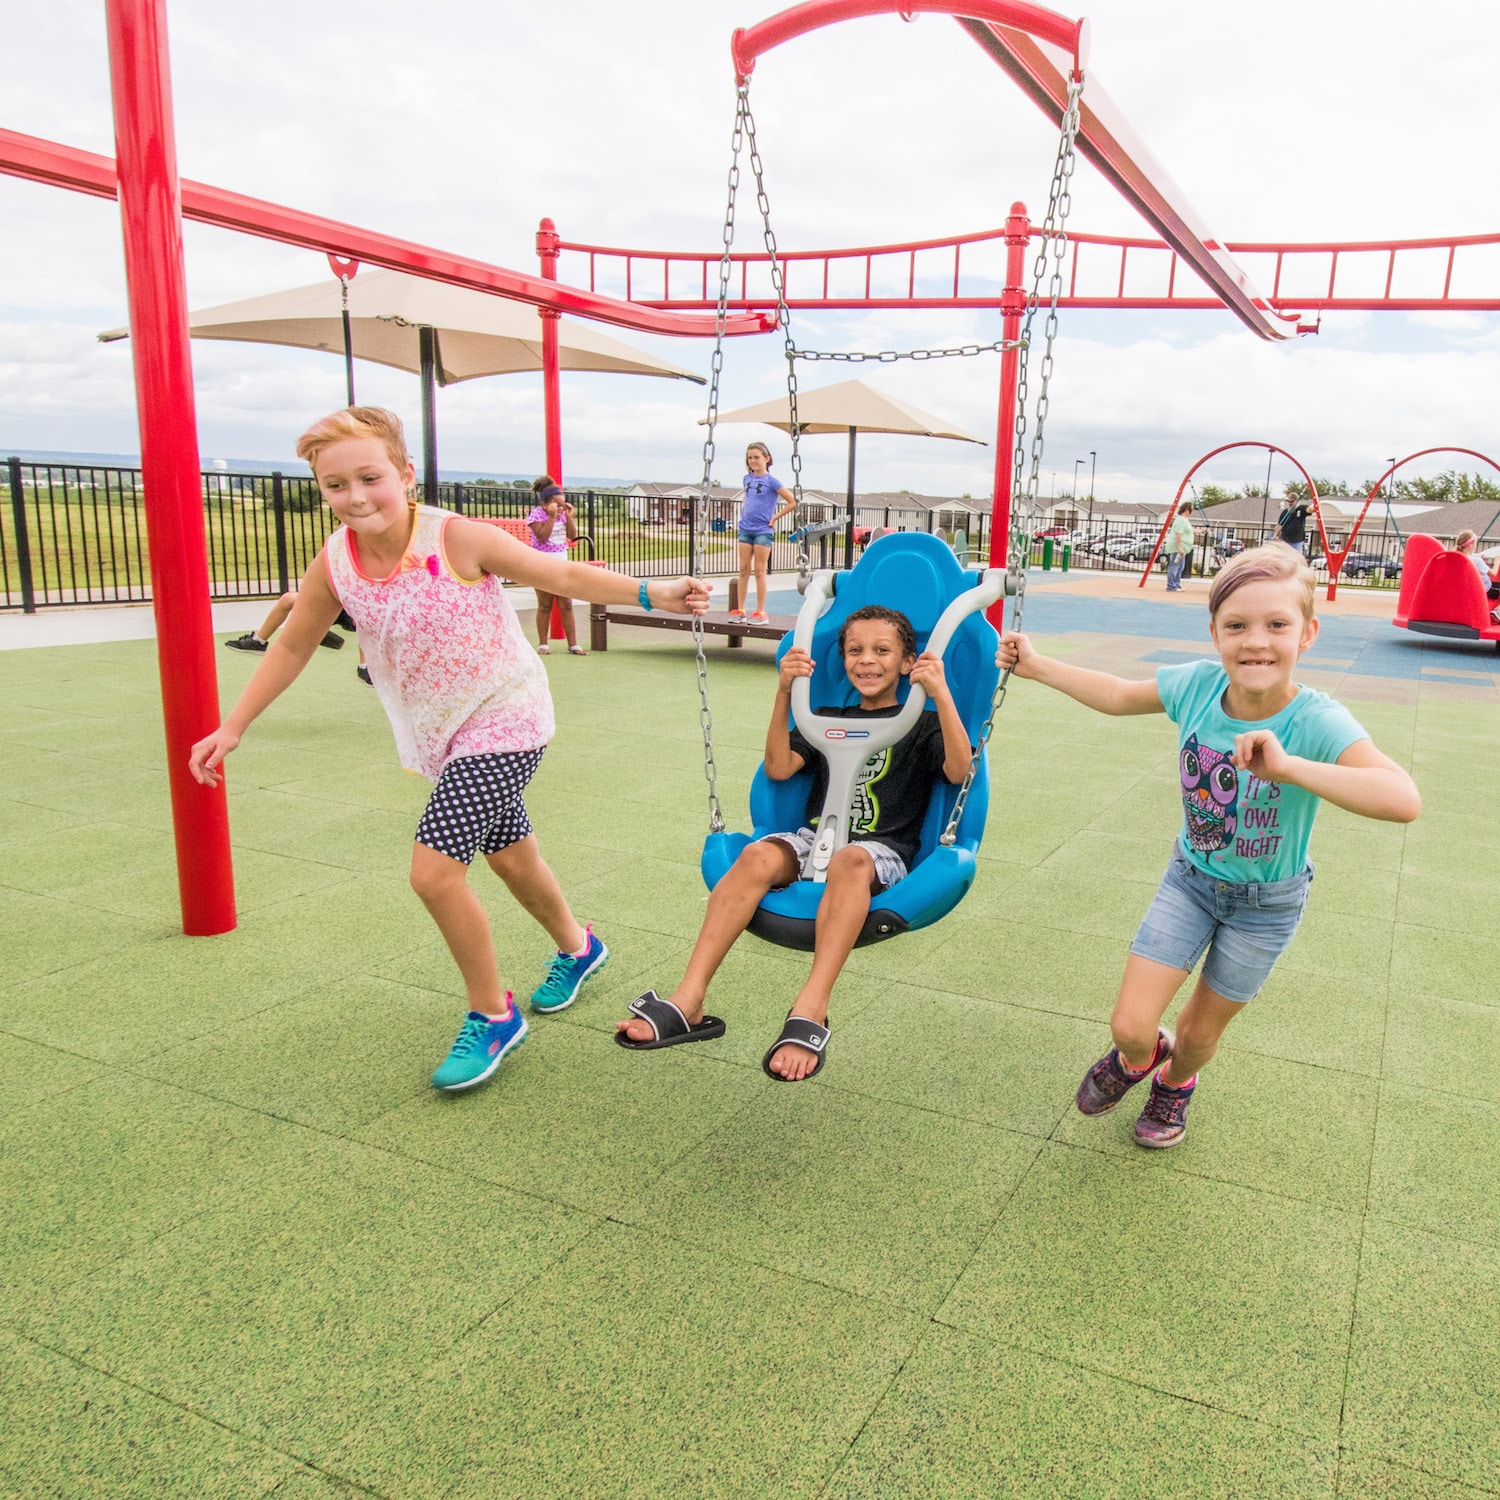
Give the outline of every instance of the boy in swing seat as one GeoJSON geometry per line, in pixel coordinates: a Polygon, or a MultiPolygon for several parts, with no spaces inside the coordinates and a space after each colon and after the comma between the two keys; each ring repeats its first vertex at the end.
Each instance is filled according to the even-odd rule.
{"type": "MultiPolygon", "coordinates": [[[[974,753],[946,679],[941,657],[928,652],[918,655],[912,622],[899,611],[874,604],[852,611],[839,633],[839,648],[844,670],[861,699],[855,708],[816,708],[818,714],[843,718],[892,717],[901,711],[897,692],[902,676],[924,689],[935,712],[924,711],[904,739],[872,755],[862,770],[851,809],[850,841],[833,855],[818,910],[813,966],[777,1039],[763,1059],[764,1070],[776,1081],[798,1082],[814,1076],[823,1066],[830,1031],[827,1020],[833,987],[863,927],[873,897],[905,877],[919,849],[922,827],[936,782],[962,783],[974,753]]],[[[666,1000],[649,989],[628,1007],[634,1019],[617,1022],[616,1042],[632,1050],[647,1050],[723,1036],[726,1023],[703,1013],[708,985],[768,892],[797,882],[815,839],[829,780],[826,760],[790,723],[794,680],[813,675],[814,661],[806,651],[792,647],[782,658],[764,756],[765,773],[774,781],[785,781],[810,765],[814,774],[802,828],[769,835],[748,845],[712,891],[700,933],[681,982],[666,1000]]]]}

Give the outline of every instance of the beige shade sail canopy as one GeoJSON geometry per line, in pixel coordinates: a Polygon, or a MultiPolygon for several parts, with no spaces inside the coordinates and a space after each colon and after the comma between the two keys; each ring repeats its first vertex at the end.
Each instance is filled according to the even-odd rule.
{"type": "MultiPolygon", "coordinates": [[[[985,444],[985,440],[856,379],[824,387],[798,391],[798,436],[839,433],[848,435],[848,474],[844,522],[844,567],[852,567],[855,547],[855,499],[856,439],[859,432],[922,436],[985,444]]],[[[718,415],[718,423],[761,423],[791,432],[789,397],[718,415]]]]}
{"type": "MultiPolygon", "coordinates": [[[[419,329],[424,325],[437,330],[438,383],[447,384],[489,375],[542,370],[541,319],[536,307],[390,270],[363,269],[349,281],[349,309],[353,357],[420,374],[419,329]]],[[[340,282],[333,280],[189,313],[190,334],[195,338],[264,343],[344,354],[340,282]]],[[[632,348],[581,323],[564,318],[559,321],[559,360],[561,369],[686,379],[702,384],[704,378],[656,356],[632,348]]],[[[128,337],[128,327],[100,333],[105,342],[128,337]]]]}
{"type": "MultiPolygon", "coordinates": [[[[985,441],[944,420],[874,388],[859,380],[851,380],[832,385],[798,392],[798,427],[799,435],[858,432],[915,435],[971,442],[983,445],[985,441]]],[[[789,399],[783,398],[718,415],[719,423],[764,423],[790,432],[789,399]]]]}

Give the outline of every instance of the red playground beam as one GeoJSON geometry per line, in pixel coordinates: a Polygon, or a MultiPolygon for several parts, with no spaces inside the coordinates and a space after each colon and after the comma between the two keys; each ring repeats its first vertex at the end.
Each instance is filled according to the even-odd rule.
{"type": "MultiPolygon", "coordinates": [[[[714,318],[656,309],[569,286],[189,180],[180,183],[181,214],[184,218],[419,276],[638,331],[680,336],[713,338],[714,318]]],[[[117,196],[116,163],[109,158],[0,128],[0,173],[107,198],[117,196]]],[[[726,334],[741,335],[773,331],[778,323],[774,310],[731,316],[726,323],[726,334]]]]}
{"type": "Polygon", "coordinates": [[[197,440],[164,0],[107,0],[106,11],[126,270],[153,598],[183,929],[191,937],[232,931],[236,922],[226,794],[206,795],[187,772],[190,746],[213,730],[220,718],[214,650],[200,464],[197,440]]]}
{"type": "MultiPolygon", "coordinates": [[[[1500,311],[1500,234],[1354,242],[1228,242],[1226,250],[1263,268],[1273,287],[1266,300],[1286,313],[1332,310],[1500,311]]],[[[966,308],[994,310],[1003,306],[995,253],[1011,232],[1008,226],[956,236],[836,249],[779,251],[789,307],[795,310],[966,308]]],[[[1068,230],[1064,290],[1059,307],[1126,310],[1220,310],[1222,301],[1206,295],[1195,274],[1180,275],[1185,263],[1165,241],[1068,230]]],[[[686,252],[636,249],[559,240],[574,281],[596,291],[602,279],[624,287],[626,299],[651,307],[693,309],[715,306],[708,287],[723,252],[686,252]]],[[[762,251],[733,253],[731,308],[764,307],[774,301],[764,269],[770,257],[762,251]]],[[[1028,235],[1040,240],[1041,230],[1028,224],[1028,235]]]]}
{"type": "MultiPolygon", "coordinates": [[[[1085,66],[1088,43],[1087,24],[1017,0],[808,0],[753,27],[735,32],[731,47],[738,78],[747,79],[760,52],[836,21],[892,13],[910,18],[919,12],[951,15],[1059,127],[1066,109],[1069,75],[1077,76],[1085,66]]],[[[1255,289],[1246,273],[1207,228],[1181,191],[1134,133],[1096,79],[1090,77],[1082,96],[1077,148],[1194,269],[1224,306],[1262,339],[1286,339],[1297,333],[1297,319],[1283,316],[1255,289]]]]}

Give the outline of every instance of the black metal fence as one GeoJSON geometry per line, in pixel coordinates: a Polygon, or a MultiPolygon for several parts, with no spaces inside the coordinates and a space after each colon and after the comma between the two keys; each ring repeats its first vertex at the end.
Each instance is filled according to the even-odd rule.
{"type": "MultiPolygon", "coordinates": [[[[120,467],[33,463],[7,459],[8,502],[0,511],[0,607],[30,611],[49,606],[146,602],[152,597],[140,470],[120,467]]],[[[215,600],[274,597],[294,585],[335,525],[310,476],[209,471],[202,476],[211,594],[215,600]]],[[[738,571],[739,499],[714,499],[701,538],[696,505],[678,497],[647,502],[614,492],[571,491],[579,526],[592,557],[638,577],[670,576],[686,571],[696,542],[701,544],[704,573],[720,576],[738,571]]],[[[1034,538],[1032,565],[1139,572],[1151,554],[1158,527],[1114,520],[1034,538]]],[[[496,484],[444,482],[436,503],[473,517],[523,519],[535,504],[529,488],[496,484]]],[[[1343,581],[1392,587],[1399,585],[1403,537],[1384,531],[1362,531],[1340,574],[1343,581]]],[[[1209,576],[1235,553],[1272,535],[1273,527],[1214,522],[1211,511],[1196,518],[1198,541],[1189,567],[1192,576],[1209,576]]],[[[980,563],[988,553],[988,517],[928,512],[914,529],[939,531],[969,561],[980,563]]],[[[817,568],[842,565],[845,543],[842,527],[811,542],[812,562],[817,568]]],[[[771,550],[773,572],[797,568],[799,547],[784,527],[771,550]]],[[[898,519],[887,510],[859,506],[857,536],[898,519]]],[[[1316,531],[1309,538],[1310,559],[1321,578],[1327,573],[1316,531]]],[[[842,519],[832,507],[822,507],[828,523],[842,519]]],[[[1341,532],[1329,535],[1336,547],[1345,539],[1341,532]]]]}
{"type": "MultiPolygon", "coordinates": [[[[1141,573],[1155,547],[1160,525],[1113,520],[1075,529],[1049,528],[1036,534],[1032,547],[1033,566],[1141,573]]],[[[1196,544],[1185,572],[1188,576],[1209,577],[1240,552],[1275,537],[1273,525],[1214,522],[1211,511],[1194,516],[1196,544]]],[[[1405,537],[1386,530],[1374,531],[1362,528],[1340,571],[1340,583],[1399,588],[1405,537]]],[[[1308,560],[1320,581],[1328,580],[1327,560],[1316,528],[1311,528],[1307,541],[1308,560]]],[[[1329,539],[1336,549],[1344,546],[1348,528],[1330,528],[1329,539]]],[[[1156,561],[1157,571],[1166,569],[1165,551],[1156,561]]]]}
{"type": "MultiPolygon", "coordinates": [[[[0,607],[32,611],[45,607],[148,602],[152,596],[141,471],[132,468],[26,462],[13,457],[6,461],[8,501],[0,511],[0,607]]],[[[273,598],[295,584],[336,524],[310,476],[209,471],[201,476],[212,599],[273,598]]],[[[705,573],[729,575],[738,570],[737,530],[740,501],[715,501],[700,539],[695,505],[675,499],[649,507],[618,492],[570,491],[588,555],[638,577],[673,576],[687,570],[695,541],[701,541],[705,573]]],[[[489,483],[442,482],[436,503],[471,517],[523,519],[536,504],[530,488],[489,483]]],[[[836,566],[843,560],[843,533],[810,543],[815,566],[836,566]]],[[[773,570],[796,569],[799,549],[785,528],[777,534],[771,560],[773,570]]]]}

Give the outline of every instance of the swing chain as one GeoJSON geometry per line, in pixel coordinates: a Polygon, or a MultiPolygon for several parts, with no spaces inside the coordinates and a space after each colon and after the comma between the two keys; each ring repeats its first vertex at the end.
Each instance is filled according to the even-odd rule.
{"type": "Polygon", "coordinates": [[[801,454],[799,447],[800,425],[798,409],[798,384],[795,361],[798,356],[793,340],[789,309],[786,298],[784,268],[779,256],[776,239],[771,222],[769,203],[764,183],[763,165],[758,149],[754,120],[748,105],[748,85],[741,85],[740,92],[744,105],[745,132],[750,162],[755,180],[758,207],[762,218],[764,243],[776,302],[778,321],[783,333],[787,367],[788,413],[791,447],[792,486],[796,504],[793,516],[795,529],[804,532],[798,544],[799,588],[805,589],[812,570],[810,547],[805,536],[801,454]]]}
{"type": "MultiPolygon", "coordinates": [[[[711,518],[712,475],[729,290],[732,267],[731,250],[734,238],[736,201],[740,178],[739,161],[749,114],[747,84],[738,88],[727,188],[727,205],[722,231],[722,244],[715,323],[715,340],[711,360],[701,489],[694,502],[697,523],[692,529],[690,571],[695,578],[703,571],[703,537],[711,518]]],[[[716,763],[712,737],[712,717],[708,693],[705,635],[700,615],[692,616],[697,685],[700,699],[699,720],[703,735],[705,775],[708,787],[710,833],[722,832],[726,828],[716,787],[716,763]]]]}
{"type": "MultiPolygon", "coordinates": [[[[1071,206],[1071,186],[1084,78],[1081,72],[1071,77],[1039,250],[1035,259],[1018,364],[1011,516],[1006,591],[1013,600],[1011,629],[1020,630],[1033,522],[1039,498],[1039,479],[1054,354],[1067,241],[1065,229],[1071,206]],[[1052,265],[1036,413],[1036,424],[1031,446],[1031,466],[1023,487],[1028,361],[1032,326],[1050,256],[1052,265]]],[[[997,717],[1005,701],[1013,669],[1007,668],[1000,676],[971,761],[939,841],[941,846],[952,846],[997,717]]]]}
{"type": "Polygon", "coordinates": [[[1002,340],[987,344],[968,344],[960,346],[917,349],[912,351],[850,352],[841,351],[829,352],[798,349],[793,350],[791,357],[808,361],[833,361],[854,363],[873,362],[888,364],[903,360],[922,361],[954,357],[971,357],[991,353],[1003,353],[1022,346],[1022,340],[1002,340]]]}

